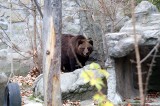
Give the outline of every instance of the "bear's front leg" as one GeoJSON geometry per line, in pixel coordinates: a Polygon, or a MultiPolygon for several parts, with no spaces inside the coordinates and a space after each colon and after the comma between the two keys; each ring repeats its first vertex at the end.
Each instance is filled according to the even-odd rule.
{"type": "Polygon", "coordinates": [[[73,72],[76,68],[76,59],[74,58],[70,58],[70,68],[71,70],[69,71],[73,72]]]}

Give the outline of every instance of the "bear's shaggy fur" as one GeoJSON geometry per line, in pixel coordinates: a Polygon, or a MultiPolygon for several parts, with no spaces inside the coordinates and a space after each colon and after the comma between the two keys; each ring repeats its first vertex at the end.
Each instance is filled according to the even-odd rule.
{"type": "Polygon", "coordinates": [[[79,35],[75,36],[68,34],[63,34],[62,36],[62,40],[61,45],[62,43],[61,51],[62,55],[61,53],[61,70],[64,72],[71,72],[78,68],[79,68],[85,65],[85,63],[88,59],[90,54],[92,53],[93,49],[93,41],[90,39],[86,39],[83,35],[79,35]]]}

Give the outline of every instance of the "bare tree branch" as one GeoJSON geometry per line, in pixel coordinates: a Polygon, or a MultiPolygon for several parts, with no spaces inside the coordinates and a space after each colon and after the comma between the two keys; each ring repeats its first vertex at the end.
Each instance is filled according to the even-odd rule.
{"type": "Polygon", "coordinates": [[[10,45],[8,44],[6,42],[2,40],[2,38],[0,38],[0,39],[4,44],[11,48],[19,54],[25,58],[28,58],[19,52],[20,50],[18,49],[17,45],[14,44],[11,41],[10,37],[8,36],[8,34],[3,30],[3,28],[0,26],[1,29],[1,28],[5,35],[6,35],[6,37],[3,34],[1,34],[3,36],[3,38],[5,38],[5,40],[7,40],[8,43],[10,43],[10,45]],[[6,37],[8,37],[6,38],[6,37]],[[8,38],[8,39],[7,39],[8,38]]]}
{"type": "MultiPolygon", "coordinates": [[[[149,68],[149,69],[146,80],[145,89],[144,94],[144,98],[146,98],[148,87],[149,82],[150,78],[151,74],[152,76],[152,70],[153,72],[152,68],[154,65],[155,60],[158,50],[160,43],[159,39],[158,42],[154,48],[155,51],[152,59],[151,64],[149,68]]],[[[146,99],[144,99],[144,104],[146,101],[146,99]]],[[[152,50],[153,50],[153,49],[152,48],[152,50]]]]}
{"type": "Polygon", "coordinates": [[[132,20],[133,30],[135,42],[135,46],[134,44],[135,48],[136,58],[137,66],[138,76],[138,80],[139,90],[141,102],[140,100],[141,104],[141,106],[145,105],[144,104],[144,98],[143,89],[142,74],[141,65],[140,60],[140,56],[138,44],[138,40],[136,34],[135,19],[135,12],[134,14],[135,7],[134,2],[135,4],[134,0],[131,1],[132,7],[132,20]]]}
{"type": "MultiPolygon", "coordinates": [[[[14,48],[16,47],[12,47],[15,52],[19,54],[25,58],[28,58],[22,54],[16,49],[14,48]]],[[[6,42],[1,39],[3,38],[0,38],[1,41],[6,45],[11,48],[11,46],[6,43],[6,42]]]]}
{"type": "Polygon", "coordinates": [[[41,17],[43,18],[43,16],[40,6],[38,4],[37,0],[34,0],[34,2],[38,10],[38,12],[39,12],[41,17]]]}
{"type": "Polygon", "coordinates": [[[30,10],[31,10],[33,9],[27,6],[19,0],[20,5],[21,4],[26,8],[30,10]]]}
{"type": "Polygon", "coordinates": [[[154,47],[147,55],[147,56],[143,58],[140,62],[141,63],[142,63],[149,58],[154,51],[158,48],[159,44],[158,42],[156,46],[154,46],[154,47]]]}

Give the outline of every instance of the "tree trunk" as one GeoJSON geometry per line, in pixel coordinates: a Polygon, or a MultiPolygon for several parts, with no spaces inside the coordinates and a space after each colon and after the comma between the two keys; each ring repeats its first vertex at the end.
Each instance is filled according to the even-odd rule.
{"type": "Polygon", "coordinates": [[[61,0],[45,0],[44,3],[44,8],[43,27],[43,64],[44,82],[44,105],[47,106],[62,106],[61,101],[60,80],[60,75],[61,59],[60,61],[61,53],[61,32],[62,16],[61,12],[62,4],[61,0]]]}

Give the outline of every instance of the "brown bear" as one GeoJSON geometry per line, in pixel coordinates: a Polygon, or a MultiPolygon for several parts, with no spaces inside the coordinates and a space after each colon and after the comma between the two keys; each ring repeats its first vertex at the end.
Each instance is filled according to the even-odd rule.
{"type": "Polygon", "coordinates": [[[79,68],[85,65],[85,63],[88,59],[90,54],[92,53],[93,49],[93,41],[90,39],[85,38],[83,35],[78,35],[76,36],[68,34],[64,34],[62,35],[61,50],[61,68],[62,72],[71,72],[78,68],[79,68]]]}

